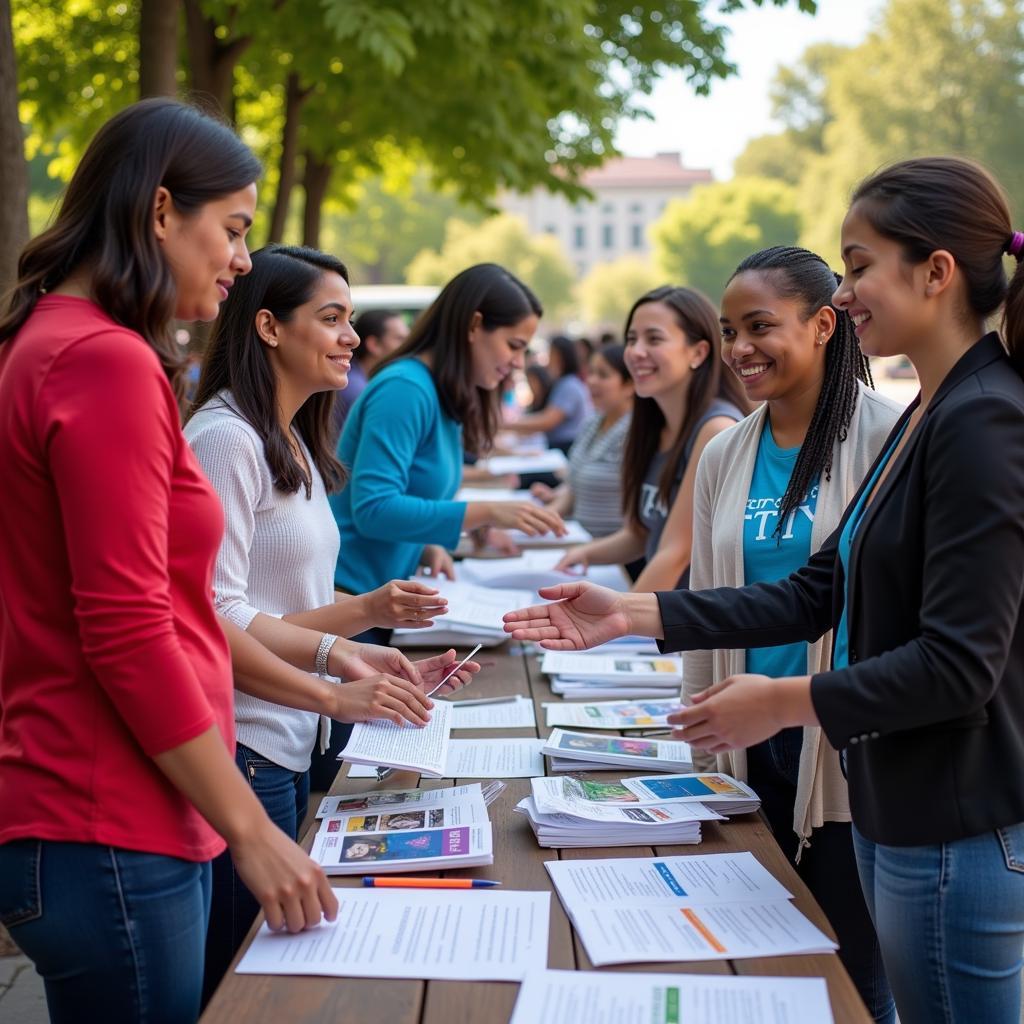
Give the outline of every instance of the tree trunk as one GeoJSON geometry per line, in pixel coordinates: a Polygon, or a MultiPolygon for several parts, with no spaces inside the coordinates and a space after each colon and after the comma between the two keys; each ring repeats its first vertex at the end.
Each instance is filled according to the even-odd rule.
{"type": "Polygon", "coordinates": [[[139,84],[140,98],[155,96],[177,96],[176,74],[178,57],[178,36],[180,0],[142,0],[140,15],[140,61],[139,84]]]}
{"type": "Polygon", "coordinates": [[[194,92],[204,95],[215,103],[223,115],[233,121],[234,110],[233,95],[234,69],[253,40],[248,36],[228,37],[223,41],[216,36],[217,23],[203,14],[199,0],[183,0],[186,17],[186,35],[191,73],[191,86],[194,92]]]}
{"type": "Polygon", "coordinates": [[[305,203],[303,221],[303,244],[315,248],[319,248],[322,208],[327,192],[333,167],[333,161],[320,159],[307,150],[305,157],[305,167],[303,185],[305,193],[305,203]]]}
{"type": "Polygon", "coordinates": [[[18,86],[11,16],[10,0],[0,0],[0,241],[0,294],[4,293],[16,282],[17,262],[22,248],[29,238],[28,204],[28,174],[24,151],[24,134],[18,111],[18,86]]]}
{"type": "Polygon", "coordinates": [[[285,117],[282,137],[278,187],[267,242],[280,242],[284,234],[291,196],[296,180],[295,168],[302,108],[311,91],[300,87],[298,73],[290,72],[286,84],[285,117]]]}

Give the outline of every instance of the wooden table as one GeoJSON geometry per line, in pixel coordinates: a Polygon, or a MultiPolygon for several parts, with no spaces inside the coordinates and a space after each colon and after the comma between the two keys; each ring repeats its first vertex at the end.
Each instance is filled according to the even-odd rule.
{"type": "MultiPolygon", "coordinates": [[[[204,1024],[304,1022],[416,1024],[495,1024],[509,1020],[519,988],[514,983],[464,982],[239,975],[229,971],[202,1017],[204,1024]]],[[[701,845],[557,850],[540,849],[524,817],[514,813],[515,804],[530,791],[528,779],[507,780],[507,788],[489,809],[494,832],[494,865],[458,871],[459,876],[499,878],[507,889],[552,890],[544,864],[547,860],[718,853],[750,850],[795,897],[795,905],[817,926],[834,938],[834,934],[824,915],[779,848],[758,815],[748,815],[726,823],[704,822],[701,845]]],[[[814,955],[724,961],[621,965],[601,970],[746,975],[818,976],[826,978],[836,1024],[867,1024],[870,1019],[848,975],[835,955],[814,955]]],[[[538,669],[538,658],[508,645],[479,656],[485,667],[473,687],[475,697],[517,693],[533,696],[538,727],[502,731],[502,736],[547,736],[541,702],[555,698],[538,669]]],[[[555,894],[552,898],[548,967],[563,969],[593,969],[555,894]]],[[[330,791],[335,794],[416,787],[420,778],[414,773],[397,772],[379,786],[372,780],[343,778],[344,769],[330,791]]],[[[332,876],[332,884],[341,888],[359,885],[359,878],[332,876]]],[[[457,737],[497,736],[492,730],[459,730],[457,737]]],[[[423,780],[423,786],[450,785],[451,781],[423,780]]],[[[243,951],[262,922],[262,914],[243,946],[243,951]]],[[[312,839],[312,829],[303,840],[308,849],[312,839]]],[[[609,779],[608,772],[593,777],[609,779]]]]}

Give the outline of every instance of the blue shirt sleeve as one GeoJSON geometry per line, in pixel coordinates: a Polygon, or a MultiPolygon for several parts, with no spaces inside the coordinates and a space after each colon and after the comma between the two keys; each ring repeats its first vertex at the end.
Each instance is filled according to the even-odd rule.
{"type": "MultiPolygon", "coordinates": [[[[363,394],[355,450],[350,467],[351,513],[356,530],[364,537],[387,541],[399,540],[410,543],[433,543],[453,548],[457,545],[466,509],[466,503],[413,496],[408,493],[411,468],[415,463],[420,471],[431,469],[423,464],[423,440],[436,431],[441,413],[435,396],[413,381],[398,375],[382,380],[363,394]]],[[[457,463],[461,461],[461,451],[451,454],[457,463]]],[[[437,465],[438,476],[443,468],[437,465]]]]}

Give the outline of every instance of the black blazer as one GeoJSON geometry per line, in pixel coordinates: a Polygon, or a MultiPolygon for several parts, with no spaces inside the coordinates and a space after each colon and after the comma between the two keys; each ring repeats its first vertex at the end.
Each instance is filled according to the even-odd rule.
{"type": "MultiPolygon", "coordinates": [[[[1024,821],[1024,633],[1021,616],[1024,587],[1024,382],[1010,363],[995,333],[975,344],[950,371],[865,513],[851,550],[848,622],[850,667],[813,676],[811,698],[826,735],[836,749],[846,748],[851,807],[857,829],[872,841],[893,845],[918,845],[954,840],[1024,821]]],[[[814,640],[838,624],[848,590],[837,552],[838,539],[860,490],[833,534],[802,569],[778,583],[658,594],[665,634],[664,650],[751,648],[814,640]]],[[[899,420],[882,451],[887,451],[918,401],[899,420]]]]}

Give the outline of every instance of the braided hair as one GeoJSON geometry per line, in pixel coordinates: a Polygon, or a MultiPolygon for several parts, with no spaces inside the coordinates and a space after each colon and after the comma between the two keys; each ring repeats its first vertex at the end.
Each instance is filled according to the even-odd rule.
{"type": "Polygon", "coordinates": [[[852,322],[846,312],[832,306],[831,298],[842,277],[834,272],[820,256],[799,247],[777,246],[762,250],[744,259],[731,277],[750,271],[766,274],[781,298],[803,300],[803,318],[808,319],[824,306],[830,306],[836,314],[836,327],[826,347],[824,380],[807,432],[782,499],[774,535],[781,537],[784,524],[791,513],[797,509],[815,479],[821,476],[830,479],[834,443],[845,441],[857,401],[859,380],[874,389],[874,384],[868,360],[861,351],[852,322]]]}

